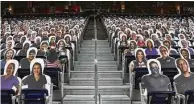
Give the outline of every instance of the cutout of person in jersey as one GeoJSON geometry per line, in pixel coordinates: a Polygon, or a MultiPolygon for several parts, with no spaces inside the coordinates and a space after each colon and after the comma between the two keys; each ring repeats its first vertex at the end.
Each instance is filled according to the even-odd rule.
{"type": "Polygon", "coordinates": [[[185,91],[190,90],[194,90],[194,79],[193,81],[194,77],[194,73],[191,72],[190,69],[189,65],[187,61],[188,60],[186,60],[182,58],[178,58],[177,60],[176,58],[176,63],[175,63],[177,68],[179,72],[179,74],[178,74],[174,77],[174,81],[176,86],[177,93],[182,94],[186,93],[185,92],[185,91]]]}
{"type": "Polygon", "coordinates": [[[31,61],[30,68],[31,74],[23,78],[22,83],[24,86],[27,86],[27,88],[32,89],[40,89],[45,88],[46,83],[47,85],[47,80],[44,74],[43,75],[44,65],[44,60],[42,59],[34,59],[31,61]]]}
{"type": "Polygon", "coordinates": [[[145,88],[145,91],[149,92],[152,91],[170,91],[171,89],[170,79],[166,76],[161,74],[161,65],[159,61],[155,59],[150,59],[149,61],[148,59],[147,65],[147,69],[148,67],[149,74],[144,75],[141,79],[142,87],[143,88],[145,88]]]}
{"type": "Polygon", "coordinates": [[[56,47],[56,43],[55,43],[56,41],[56,37],[54,36],[50,36],[49,39],[49,44],[52,49],[52,47],[55,48],[56,47]]]}
{"type": "Polygon", "coordinates": [[[127,35],[125,34],[121,34],[119,38],[120,38],[120,45],[123,46],[127,46],[128,44],[127,39],[127,35]]]}
{"type": "Polygon", "coordinates": [[[135,51],[135,57],[136,59],[132,61],[131,62],[129,65],[129,72],[133,72],[135,68],[146,68],[147,67],[146,63],[147,65],[147,62],[144,50],[141,48],[137,48],[135,51]]]}

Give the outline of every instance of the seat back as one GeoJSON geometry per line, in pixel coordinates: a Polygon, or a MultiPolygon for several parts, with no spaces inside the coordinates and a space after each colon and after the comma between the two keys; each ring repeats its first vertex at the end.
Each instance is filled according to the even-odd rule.
{"type": "Polygon", "coordinates": [[[19,68],[18,71],[18,78],[19,76],[22,80],[24,76],[30,75],[30,69],[25,69],[19,68]]]}
{"type": "Polygon", "coordinates": [[[53,89],[55,90],[59,89],[59,84],[60,84],[59,80],[60,76],[59,75],[61,74],[59,74],[61,71],[61,69],[57,68],[45,68],[44,70],[44,74],[48,75],[48,77],[49,75],[51,79],[51,83],[53,83],[55,85],[53,89]]]}
{"type": "Polygon", "coordinates": [[[15,58],[19,63],[21,59],[26,58],[26,56],[14,56],[14,60],[15,58]]]}
{"type": "Polygon", "coordinates": [[[179,73],[177,69],[178,68],[162,68],[161,71],[162,71],[164,75],[168,76],[170,80],[172,85],[173,85],[174,77],[176,75],[179,73]]]}
{"type": "Polygon", "coordinates": [[[169,56],[174,58],[176,59],[181,57],[180,56],[180,55],[171,55],[169,56]]]}
{"type": "Polygon", "coordinates": [[[12,89],[9,90],[7,89],[3,90],[1,90],[1,104],[12,104],[12,96],[16,95],[15,94],[15,91],[12,89]]]}
{"type": "Polygon", "coordinates": [[[22,89],[21,92],[22,98],[21,96],[21,101],[25,104],[45,104],[46,100],[46,96],[48,96],[48,90],[46,89],[22,89]]]}
{"type": "Polygon", "coordinates": [[[147,55],[146,58],[149,59],[155,59],[161,56],[159,55],[147,55]]]}
{"type": "Polygon", "coordinates": [[[153,92],[148,92],[147,99],[148,97],[147,104],[171,104],[172,100],[175,95],[175,92],[173,91],[151,91],[153,92]]]}
{"type": "Polygon", "coordinates": [[[134,55],[125,55],[125,60],[126,72],[129,73],[129,69],[128,71],[129,67],[130,62],[136,59],[134,55]]]}
{"type": "Polygon", "coordinates": [[[189,90],[185,92],[186,102],[186,104],[194,104],[194,90],[189,90]]]}
{"type": "Polygon", "coordinates": [[[135,85],[135,89],[139,89],[139,84],[141,81],[142,76],[148,74],[149,73],[147,68],[135,68],[134,71],[135,75],[134,76],[134,80],[133,78],[134,82],[133,84],[135,85]]]}

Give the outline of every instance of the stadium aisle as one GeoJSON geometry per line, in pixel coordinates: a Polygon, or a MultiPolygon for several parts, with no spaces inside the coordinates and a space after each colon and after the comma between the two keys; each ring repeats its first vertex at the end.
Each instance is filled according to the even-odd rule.
{"type": "MultiPolygon", "coordinates": [[[[66,96],[65,96],[63,100],[63,104],[95,104],[95,97],[94,99],[95,91],[95,83],[94,76],[95,78],[94,65],[94,54],[95,48],[94,50],[95,45],[91,35],[95,35],[90,31],[93,30],[93,26],[90,25],[94,23],[90,19],[88,27],[87,27],[83,43],[78,56],[78,61],[75,62],[74,71],[71,71],[70,85],[65,85],[64,88],[64,92],[66,96]],[[90,35],[88,34],[91,33],[90,35]]],[[[99,80],[98,81],[98,93],[102,95],[102,103],[105,104],[129,104],[130,100],[128,96],[129,92],[129,85],[123,85],[122,76],[122,72],[117,69],[116,61],[114,61],[114,59],[113,55],[110,50],[107,40],[103,40],[101,39],[106,39],[106,35],[101,23],[97,23],[98,32],[97,36],[99,40],[97,42],[97,56],[98,64],[97,62],[98,76],[99,80]]]]}

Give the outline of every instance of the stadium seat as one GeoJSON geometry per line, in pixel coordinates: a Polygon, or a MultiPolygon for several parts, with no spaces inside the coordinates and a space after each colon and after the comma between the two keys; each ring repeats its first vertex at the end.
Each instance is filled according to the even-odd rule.
{"type": "MultiPolygon", "coordinates": [[[[174,78],[174,76],[178,74],[178,72],[177,68],[162,68],[161,70],[163,74],[164,75],[168,76],[171,82],[171,84],[173,84],[174,78]]],[[[172,87],[173,89],[173,86],[172,87]]]]}
{"type": "Polygon", "coordinates": [[[194,90],[189,90],[185,92],[185,99],[186,103],[184,104],[193,104],[194,102],[194,90]]]}
{"type": "Polygon", "coordinates": [[[1,104],[15,104],[15,95],[16,95],[14,90],[12,89],[10,90],[1,90],[1,104]]]}
{"type": "Polygon", "coordinates": [[[18,72],[18,77],[22,78],[21,79],[26,76],[29,75],[30,75],[30,69],[25,69],[19,68],[17,74],[18,72]]]}
{"type": "Polygon", "coordinates": [[[175,92],[173,91],[155,91],[151,92],[148,92],[146,99],[143,95],[142,93],[141,96],[142,97],[141,100],[141,104],[174,104],[175,92]]]}
{"type": "MultiPolygon", "coordinates": [[[[45,103],[49,104],[47,101],[46,97],[48,96],[48,90],[46,89],[22,89],[21,91],[21,95],[20,100],[22,104],[47,104],[45,103]]],[[[50,104],[52,104],[51,102],[50,104]]]]}
{"type": "Polygon", "coordinates": [[[51,81],[53,84],[53,89],[56,90],[60,88],[61,87],[60,83],[61,85],[61,80],[60,82],[61,78],[61,73],[60,75],[61,69],[57,68],[45,68],[44,70],[44,74],[45,74],[51,77],[51,81]]]}

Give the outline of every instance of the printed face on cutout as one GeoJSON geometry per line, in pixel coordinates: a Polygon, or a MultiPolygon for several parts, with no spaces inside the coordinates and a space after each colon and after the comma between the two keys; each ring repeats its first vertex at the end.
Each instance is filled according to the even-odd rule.
{"type": "Polygon", "coordinates": [[[6,59],[12,59],[14,53],[13,50],[8,50],[6,54],[6,59]]]}
{"type": "Polygon", "coordinates": [[[34,64],[33,68],[33,72],[35,76],[39,76],[41,72],[41,66],[38,64],[34,64]]]}
{"type": "Polygon", "coordinates": [[[144,58],[144,55],[142,51],[140,49],[137,53],[137,59],[140,60],[144,58]]]}
{"type": "Polygon", "coordinates": [[[166,46],[169,50],[170,48],[170,44],[167,42],[162,43],[165,45],[163,46],[166,46]]]}
{"type": "Polygon", "coordinates": [[[186,59],[190,58],[189,57],[189,54],[187,50],[181,50],[181,55],[186,59]]]}
{"type": "Polygon", "coordinates": [[[184,48],[187,48],[188,44],[186,40],[182,40],[181,43],[184,48]]]}
{"type": "Polygon", "coordinates": [[[160,48],[160,52],[162,56],[163,57],[167,57],[168,55],[168,50],[166,48],[162,47],[160,48]]]}
{"type": "Polygon", "coordinates": [[[150,48],[152,48],[152,42],[150,41],[147,42],[147,47],[150,48]]]}
{"type": "Polygon", "coordinates": [[[151,63],[150,61],[150,69],[152,74],[155,75],[159,74],[159,67],[157,63],[152,61],[151,63]]]}
{"type": "Polygon", "coordinates": [[[10,41],[8,42],[7,43],[7,48],[10,49],[11,49],[12,45],[12,42],[10,41]]]}
{"type": "Polygon", "coordinates": [[[31,52],[30,54],[29,52],[29,59],[32,60],[35,58],[35,53],[31,52]]]}
{"type": "Polygon", "coordinates": [[[42,51],[43,50],[47,50],[48,46],[48,44],[47,43],[43,43],[41,46],[42,51]]]}
{"type": "Polygon", "coordinates": [[[60,48],[64,47],[64,42],[62,41],[59,42],[59,46],[60,48]]]}
{"type": "Polygon", "coordinates": [[[188,72],[188,66],[184,59],[178,59],[180,60],[176,60],[178,61],[177,64],[178,68],[180,69],[182,73],[188,72]]]}
{"type": "Polygon", "coordinates": [[[15,64],[11,63],[7,66],[6,73],[6,74],[10,76],[11,75],[13,75],[14,69],[14,65],[15,64]]]}

